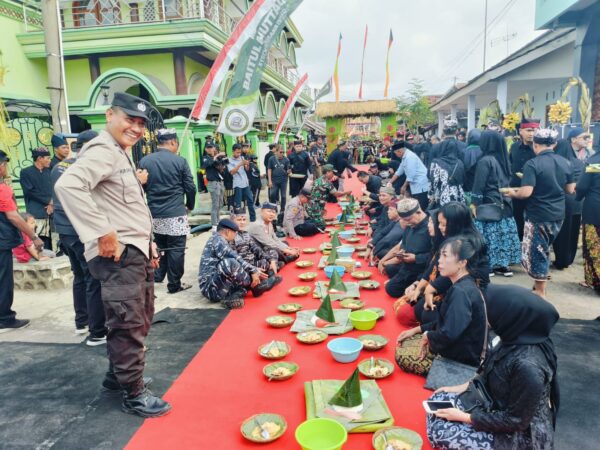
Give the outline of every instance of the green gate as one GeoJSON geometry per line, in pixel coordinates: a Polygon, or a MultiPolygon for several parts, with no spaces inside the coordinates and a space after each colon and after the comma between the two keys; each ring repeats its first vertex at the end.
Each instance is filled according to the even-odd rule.
{"type": "Polygon", "coordinates": [[[51,140],[53,134],[50,107],[40,102],[15,100],[5,102],[9,114],[8,129],[8,139],[5,146],[0,143],[0,149],[9,154],[11,159],[9,174],[12,180],[11,185],[16,195],[20,209],[24,207],[22,191],[19,181],[21,170],[33,164],[31,151],[39,147],[46,147],[52,151],[51,140]]]}

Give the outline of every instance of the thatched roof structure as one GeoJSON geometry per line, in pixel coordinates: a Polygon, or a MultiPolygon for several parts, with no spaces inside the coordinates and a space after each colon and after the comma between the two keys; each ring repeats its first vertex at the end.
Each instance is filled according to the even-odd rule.
{"type": "Polygon", "coordinates": [[[397,104],[395,100],[366,100],[364,101],[327,102],[322,102],[317,104],[316,115],[321,118],[336,117],[349,117],[368,116],[392,114],[397,112],[397,104]]]}

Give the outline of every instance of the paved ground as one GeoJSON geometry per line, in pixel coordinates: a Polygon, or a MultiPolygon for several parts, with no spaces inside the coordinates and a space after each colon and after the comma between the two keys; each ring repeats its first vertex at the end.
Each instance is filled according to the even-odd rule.
{"type": "MultiPolygon", "coordinates": [[[[27,342],[72,343],[82,342],[82,337],[74,334],[74,316],[71,291],[67,289],[46,291],[16,291],[14,308],[20,318],[27,318],[31,320],[31,325],[25,329],[0,333],[0,342],[27,342]]],[[[558,309],[562,317],[590,320],[600,316],[600,297],[577,285],[583,278],[582,259],[578,258],[573,266],[565,271],[552,271],[552,280],[548,285],[549,299],[558,309]]],[[[188,240],[188,248],[186,256],[186,271],[183,281],[194,285],[190,290],[171,295],[166,293],[166,284],[156,284],[156,308],[157,312],[167,307],[188,309],[203,308],[220,308],[219,304],[211,304],[199,293],[196,278],[201,252],[211,232],[204,232],[188,240]]],[[[493,278],[493,282],[504,283],[514,283],[527,287],[532,285],[530,279],[525,275],[520,267],[515,267],[515,277],[508,279],[493,278]]]]}

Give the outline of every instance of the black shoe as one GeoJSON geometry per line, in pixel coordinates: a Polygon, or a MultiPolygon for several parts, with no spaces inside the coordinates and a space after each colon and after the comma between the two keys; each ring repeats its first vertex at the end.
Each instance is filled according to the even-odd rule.
{"type": "Polygon", "coordinates": [[[192,285],[185,283],[181,283],[179,287],[177,289],[170,291],[172,290],[168,290],[169,295],[170,294],[174,294],[191,288],[192,286],[192,285]]]}
{"type": "MultiPolygon", "coordinates": [[[[125,392],[125,389],[117,382],[116,378],[105,377],[102,383],[102,392],[110,394],[119,394],[125,392]]],[[[144,388],[147,388],[153,383],[153,379],[150,377],[143,377],[144,388]]]]}
{"type": "Polygon", "coordinates": [[[122,410],[127,413],[137,415],[146,418],[160,417],[167,414],[172,409],[171,405],[155,395],[149,389],[144,389],[141,393],[134,397],[125,396],[122,405],[122,410]]]}
{"type": "Polygon", "coordinates": [[[19,329],[27,327],[30,323],[30,320],[24,319],[15,319],[12,321],[7,323],[1,324],[0,325],[0,329],[19,329]]]}
{"type": "Polygon", "coordinates": [[[278,238],[282,238],[286,237],[286,233],[282,231],[278,231],[275,233],[278,238]]]}
{"type": "Polygon", "coordinates": [[[244,297],[247,292],[244,288],[240,290],[237,290],[233,292],[226,298],[220,301],[220,304],[226,309],[230,310],[235,309],[239,309],[243,308],[245,304],[244,297]]]}
{"type": "Polygon", "coordinates": [[[500,268],[494,268],[493,271],[496,275],[507,277],[512,277],[513,275],[513,271],[506,267],[502,267],[500,268]]]}
{"type": "Polygon", "coordinates": [[[282,261],[278,261],[277,263],[278,271],[282,269],[285,265],[286,264],[282,261]]]}
{"type": "Polygon", "coordinates": [[[275,285],[279,284],[282,280],[282,278],[278,276],[274,276],[266,279],[252,289],[254,297],[260,297],[263,293],[268,291],[272,289],[275,285]]]}
{"type": "Polygon", "coordinates": [[[299,258],[299,255],[285,255],[284,254],[283,259],[286,264],[294,261],[299,258]]]}

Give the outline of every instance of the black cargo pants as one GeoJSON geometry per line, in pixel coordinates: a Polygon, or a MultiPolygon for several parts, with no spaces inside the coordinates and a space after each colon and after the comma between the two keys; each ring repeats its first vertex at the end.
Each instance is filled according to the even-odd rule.
{"type": "Polygon", "coordinates": [[[143,374],[145,362],[144,341],[149,331],[154,313],[154,271],[149,260],[138,248],[128,245],[123,253],[119,262],[115,262],[113,258],[95,257],[87,263],[92,276],[101,282],[102,299],[106,316],[107,336],[107,350],[110,363],[109,374],[112,369],[118,382],[130,396],[135,396],[143,390],[143,374]]]}

